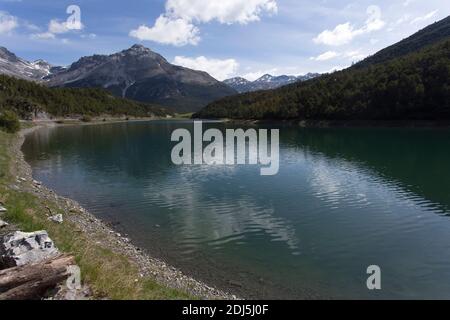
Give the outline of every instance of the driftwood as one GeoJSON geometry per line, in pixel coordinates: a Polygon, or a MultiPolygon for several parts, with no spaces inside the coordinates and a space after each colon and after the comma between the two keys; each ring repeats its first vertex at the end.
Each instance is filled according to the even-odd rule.
{"type": "Polygon", "coordinates": [[[48,290],[53,288],[60,283],[67,279],[70,275],[67,271],[67,267],[75,264],[73,256],[60,255],[36,264],[28,265],[2,270],[0,270],[0,300],[21,300],[40,299],[48,290]]]}

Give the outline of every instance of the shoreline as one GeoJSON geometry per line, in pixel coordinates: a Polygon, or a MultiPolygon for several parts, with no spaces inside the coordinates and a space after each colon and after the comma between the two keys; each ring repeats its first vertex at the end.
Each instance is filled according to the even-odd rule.
{"type": "Polygon", "coordinates": [[[410,128],[433,129],[443,129],[450,128],[450,120],[378,120],[380,121],[374,120],[288,120],[266,119],[232,119],[228,118],[218,119],[194,119],[191,120],[213,120],[231,124],[254,126],[255,125],[284,125],[297,126],[300,128],[381,128],[410,128]]]}
{"type": "MultiPolygon", "coordinates": [[[[185,274],[181,271],[171,266],[160,259],[153,258],[150,254],[132,244],[131,240],[125,237],[89,212],[74,200],[59,196],[52,190],[44,186],[41,182],[34,180],[31,167],[25,160],[21,149],[27,135],[41,129],[72,125],[84,125],[107,124],[119,122],[129,122],[126,120],[107,121],[82,123],[56,123],[52,121],[39,121],[32,127],[22,129],[12,139],[11,150],[13,165],[12,171],[13,175],[25,181],[20,184],[20,191],[30,193],[42,200],[53,201],[60,210],[65,212],[64,219],[72,223],[84,234],[89,238],[94,238],[101,239],[101,243],[96,244],[124,256],[139,269],[140,278],[151,277],[159,284],[171,289],[180,290],[197,299],[216,300],[237,300],[236,296],[212,287],[185,274]]],[[[160,120],[158,119],[141,119],[141,121],[160,120]]]]}

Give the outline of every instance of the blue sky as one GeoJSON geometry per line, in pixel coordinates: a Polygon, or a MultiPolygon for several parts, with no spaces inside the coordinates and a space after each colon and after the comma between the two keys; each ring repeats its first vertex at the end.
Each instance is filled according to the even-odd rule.
{"type": "Polygon", "coordinates": [[[0,0],[0,44],[27,60],[44,59],[55,65],[68,65],[82,56],[94,54],[109,54],[129,47],[135,43],[140,43],[163,55],[170,62],[205,71],[220,79],[240,75],[252,80],[265,73],[298,75],[310,72],[325,72],[342,68],[408,36],[429,24],[450,15],[450,0],[374,0],[370,1],[290,0],[131,0],[126,1],[88,0],[0,0]],[[72,14],[65,13],[70,4],[80,7],[80,20],[72,14]]]}

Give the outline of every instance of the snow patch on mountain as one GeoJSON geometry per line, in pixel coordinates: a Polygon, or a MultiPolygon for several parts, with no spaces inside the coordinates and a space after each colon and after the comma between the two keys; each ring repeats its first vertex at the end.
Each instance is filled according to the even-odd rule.
{"type": "Polygon", "coordinates": [[[13,53],[3,47],[0,47],[0,74],[4,74],[15,77],[27,80],[38,81],[42,81],[46,77],[59,71],[63,69],[62,67],[55,67],[50,64],[44,60],[37,60],[33,62],[30,62],[24,59],[18,57],[13,53]]]}
{"type": "Polygon", "coordinates": [[[302,81],[306,81],[314,78],[320,75],[316,73],[309,73],[302,76],[289,76],[285,75],[277,76],[273,76],[269,74],[266,74],[254,81],[248,81],[247,79],[240,77],[231,78],[224,81],[223,82],[240,93],[274,89],[297,82],[302,81]]]}

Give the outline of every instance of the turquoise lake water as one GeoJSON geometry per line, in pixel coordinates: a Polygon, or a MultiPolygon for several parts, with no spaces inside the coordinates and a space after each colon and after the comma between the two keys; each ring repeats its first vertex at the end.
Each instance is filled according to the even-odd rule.
{"type": "MultiPolygon", "coordinates": [[[[118,231],[128,235],[136,245],[199,279],[247,298],[281,298],[304,299],[327,298],[450,298],[450,129],[409,129],[355,128],[303,129],[287,125],[280,128],[280,172],[274,176],[260,176],[259,166],[174,166],[169,155],[174,144],[170,139],[171,132],[177,128],[193,129],[191,121],[155,121],[51,128],[34,132],[27,137],[23,150],[34,171],[34,177],[61,194],[76,200],[98,217],[114,225],[118,231]],[[369,291],[366,286],[368,265],[380,265],[382,272],[382,291],[369,291]]],[[[208,127],[223,129],[234,126],[220,123],[208,123],[208,127]]]]}

